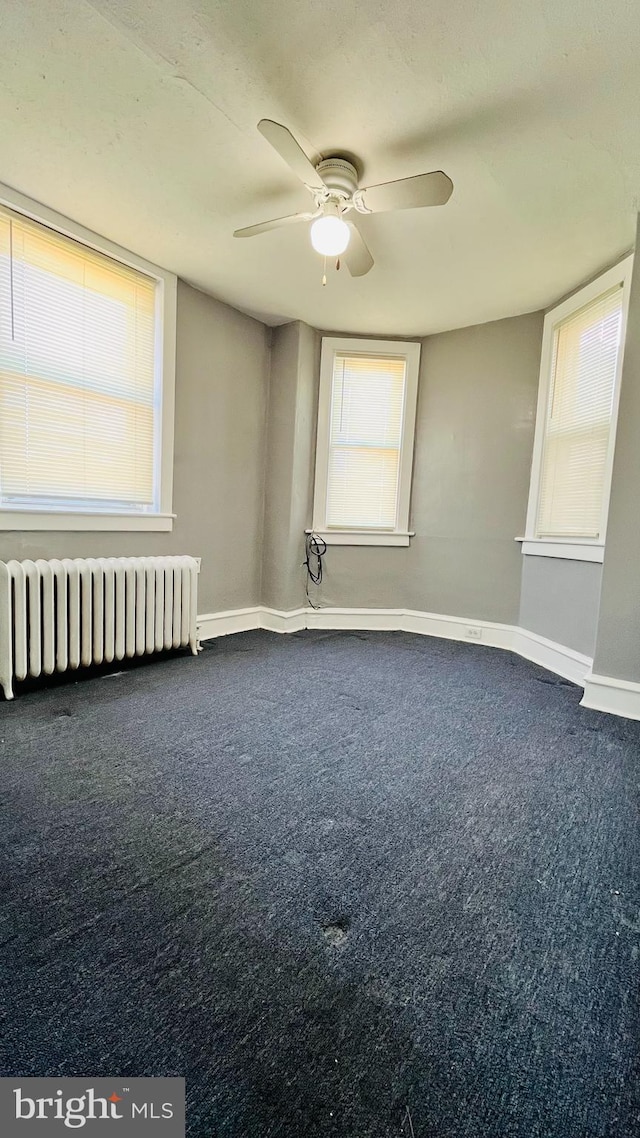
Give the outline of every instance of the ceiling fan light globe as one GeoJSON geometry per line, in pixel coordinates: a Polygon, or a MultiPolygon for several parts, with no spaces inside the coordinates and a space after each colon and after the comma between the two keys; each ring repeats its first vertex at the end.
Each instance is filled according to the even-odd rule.
{"type": "Polygon", "coordinates": [[[348,224],[340,217],[330,215],[320,217],[312,223],[310,233],[311,243],[315,251],[324,256],[339,256],[346,251],[350,238],[350,230],[348,224]]]}

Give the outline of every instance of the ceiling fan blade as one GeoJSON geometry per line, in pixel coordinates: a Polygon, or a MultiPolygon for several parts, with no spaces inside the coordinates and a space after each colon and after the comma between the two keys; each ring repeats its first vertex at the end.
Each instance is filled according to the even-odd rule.
{"type": "Polygon", "coordinates": [[[306,186],[325,190],[325,184],[312,163],[289,130],[285,126],[268,119],[262,119],[258,124],[258,129],[263,136],[272,146],[306,186]]]}
{"type": "Polygon", "coordinates": [[[349,219],[348,223],[351,233],[349,244],[342,258],[345,262],[349,271],[352,276],[362,276],[369,272],[374,264],[374,260],[361,234],[354,221],[349,219]]]}
{"type": "Polygon", "coordinates": [[[440,170],[365,188],[361,192],[366,211],[375,212],[443,205],[447,202],[453,190],[453,184],[450,178],[440,170]]]}
{"type": "Polygon", "coordinates": [[[309,213],[297,213],[299,214],[289,215],[242,228],[234,231],[233,236],[241,238],[254,236],[267,231],[294,223],[311,220],[314,215],[309,213]]]}

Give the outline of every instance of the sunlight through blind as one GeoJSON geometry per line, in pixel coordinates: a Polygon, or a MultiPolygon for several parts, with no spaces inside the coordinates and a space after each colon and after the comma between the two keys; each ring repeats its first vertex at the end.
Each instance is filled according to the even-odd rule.
{"type": "Polygon", "coordinates": [[[555,330],[552,366],[552,379],[543,451],[541,481],[536,533],[538,537],[580,537],[596,539],[600,536],[610,431],[621,333],[623,294],[621,287],[617,286],[561,323],[555,330]]]}
{"type": "Polygon", "coordinates": [[[155,375],[156,281],[42,225],[0,207],[0,501],[7,506],[58,509],[88,509],[145,512],[155,507],[156,493],[154,434],[158,394],[155,375]]]}
{"type": "Polygon", "coordinates": [[[378,358],[337,353],[334,358],[331,402],[327,508],[327,525],[335,527],[393,530],[396,524],[400,459],[406,383],[406,360],[402,358],[378,358]]]}

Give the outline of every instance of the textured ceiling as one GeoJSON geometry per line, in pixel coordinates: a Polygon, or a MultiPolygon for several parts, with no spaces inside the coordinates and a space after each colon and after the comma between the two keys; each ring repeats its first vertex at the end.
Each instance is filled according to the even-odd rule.
{"type": "Polygon", "coordinates": [[[0,179],[270,324],[300,318],[318,327],[364,333],[419,334],[476,323],[545,306],[631,248],[640,182],[640,22],[636,0],[491,0],[476,6],[462,0],[360,0],[351,4],[330,0],[0,0],[0,179]],[[333,271],[322,289],[320,259],[311,249],[305,224],[238,242],[232,229],[307,207],[311,198],[255,129],[261,116],[289,125],[312,157],[337,151],[356,156],[366,184],[443,168],[456,184],[448,206],[363,218],[362,230],[377,260],[373,271],[359,280],[333,271]]]}

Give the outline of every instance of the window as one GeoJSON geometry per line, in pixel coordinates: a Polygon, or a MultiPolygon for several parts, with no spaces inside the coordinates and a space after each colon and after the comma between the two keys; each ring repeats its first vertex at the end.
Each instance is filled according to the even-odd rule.
{"type": "Polygon", "coordinates": [[[522,552],[597,561],[603,558],[627,307],[632,258],[626,260],[546,315],[544,327],[540,387],[526,535],[522,552]]]}
{"type": "Polygon", "coordinates": [[[388,545],[409,545],[408,521],[420,344],[411,343],[350,339],[324,338],[322,346],[313,528],[330,543],[388,545]]]}
{"type": "Polygon", "coordinates": [[[123,252],[124,261],[96,237],[86,244],[51,224],[52,215],[38,207],[39,219],[0,203],[0,527],[4,529],[170,529],[175,318],[175,279],[123,252]]]}

